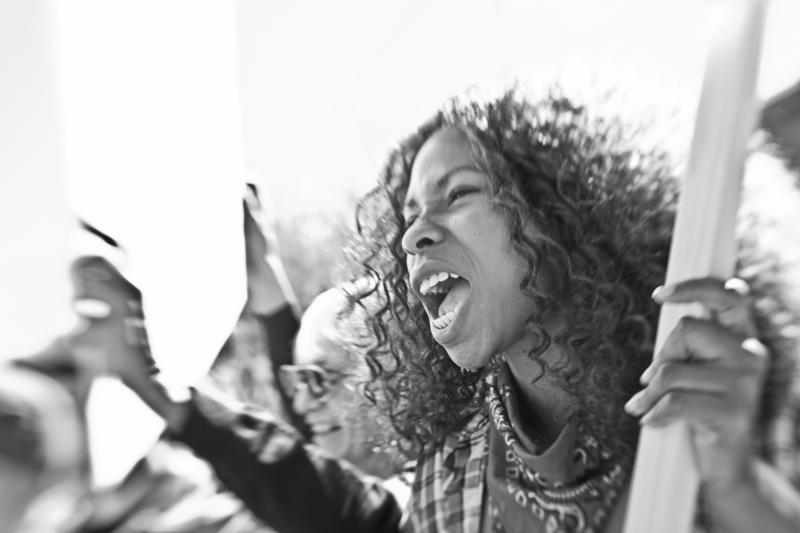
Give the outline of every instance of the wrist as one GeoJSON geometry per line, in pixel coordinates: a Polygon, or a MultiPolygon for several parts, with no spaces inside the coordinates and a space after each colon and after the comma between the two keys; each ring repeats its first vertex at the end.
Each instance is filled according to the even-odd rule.
{"type": "Polygon", "coordinates": [[[288,300],[281,293],[270,293],[270,291],[254,290],[248,291],[248,298],[246,304],[247,309],[255,315],[262,316],[269,316],[273,315],[289,304],[288,300]]]}
{"type": "Polygon", "coordinates": [[[704,490],[706,497],[712,500],[716,500],[725,501],[730,498],[734,498],[755,488],[756,483],[755,468],[755,461],[752,457],[748,457],[743,464],[735,468],[731,468],[729,473],[712,480],[705,481],[704,490]]]}
{"type": "Polygon", "coordinates": [[[188,388],[184,391],[165,380],[158,374],[154,375],[139,375],[122,381],[137,394],[144,403],[166,422],[171,431],[181,431],[188,412],[188,400],[192,397],[188,388]]]}
{"type": "Polygon", "coordinates": [[[248,291],[248,297],[247,306],[253,313],[263,315],[271,315],[287,304],[292,304],[296,299],[279,258],[271,254],[267,254],[264,258],[257,263],[248,265],[247,279],[248,291]]]}
{"type": "Polygon", "coordinates": [[[162,397],[160,414],[167,424],[171,431],[180,431],[184,425],[188,411],[188,404],[191,399],[191,389],[180,381],[182,380],[169,379],[165,374],[160,373],[153,377],[162,397]]]}
{"type": "Polygon", "coordinates": [[[714,532],[737,533],[749,533],[760,531],[796,533],[800,524],[800,496],[791,484],[773,469],[756,458],[751,458],[748,469],[740,476],[738,483],[723,486],[703,487],[703,496],[706,506],[709,530],[714,532]]]}
{"type": "Polygon", "coordinates": [[[170,432],[177,433],[181,432],[185,426],[189,413],[190,408],[188,400],[181,402],[172,402],[169,406],[167,411],[164,415],[164,419],[170,432]]]}
{"type": "Polygon", "coordinates": [[[716,528],[726,523],[727,518],[731,513],[731,509],[746,508],[748,503],[753,501],[757,491],[752,461],[748,461],[747,464],[735,469],[736,473],[725,476],[721,479],[708,480],[702,483],[702,495],[708,517],[716,528]]]}

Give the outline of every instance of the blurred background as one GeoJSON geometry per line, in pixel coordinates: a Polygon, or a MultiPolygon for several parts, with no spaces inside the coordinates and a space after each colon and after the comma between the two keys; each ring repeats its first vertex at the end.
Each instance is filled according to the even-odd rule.
{"type": "MultiPolygon", "coordinates": [[[[239,316],[245,296],[241,208],[242,185],[245,178],[262,182],[268,214],[274,219],[286,268],[302,306],[334,282],[357,197],[372,185],[385,155],[397,140],[454,94],[491,93],[513,84],[534,90],[556,82],[575,92],[608,93],[619,111],[654,123],[656,138],[681,158],[687,150],[711,28],[729,6],[729,1],[500,0],[310,1],[283,2],[186,0],[125,2],[117,0],[0,0],[0,338],[0,358],[33,351],[71,323],[67,265],[81,249],[74,238],[77,215],[103,230],[125,246],[124,270],[143,291],[154,353],[171,379],[188,383],[205,374],[239,316]]],[[[772,0],[768,14],[758,94],[766,106],[764,125],[781,140],[798,134],[796,84],[800,77],[800,4],[795,0],[772,0]]],[[[154,441],[161,427],[121,386],[113,382],[97,384],[89,409],[104,431],[91,437],[93,448],[104,451],[94,466],[98,484],[115,484],[154,441]]],[[[765,199],[792,216],[791,197],[765,199]]]]}

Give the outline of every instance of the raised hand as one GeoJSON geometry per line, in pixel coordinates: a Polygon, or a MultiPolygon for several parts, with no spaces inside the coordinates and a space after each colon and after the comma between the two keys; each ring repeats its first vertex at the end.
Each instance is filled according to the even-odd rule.
{"type": "Polygon", "coordinates": [[[243,202],[244,228],[248,297],[248,305],[255,314],[270,315],[288,303],[296,307],[296,299],[287,278],[278,253],[278,241],[273,222],[264,211],[263,207],[255,188],[248,185],[243,202]]]}
{"type": "Polygon", "coordinates": [[[103,257],[90,256],[77,259],[72,266],[75,291],[74,309],[86,321],[83,331],[79,334],[85,357],[91,357],[92,361],[84,361],[87,367],[99,373],[108,373],[119,377],[126,382],[156,373],[155,364],[150,353],[142,308],[142,293],[120,274],[118,270],[103,257]]]}
{"type": "Polygon", "coordinates": [[[99,373],[118,377],[157,413],[163,417],[174,428],[181,427],[186,411],[181,405],[174,403],[156,378],[158,371],[150,351],[142,307],[142,295],[138,288],[123,277],[116,268],[102,257],[81,257],[73,263],[72,272],[76,279],[76,309],[85,319],[85,326],[73,339],[77,346],[76,356],[86,358],[83,366],[99,373]]]}
{"type": "Polygon", "coordinates": [[[646,387],[626,404],[626,410],[632,414],[643,415],[641,423],[659,426],[681,419],[689,423],[701,478],[706,489],[723,493],[751,481],[753,462],[753,428],[768,362],[768,351],[756,337],[757,331],[752,316],[746,283],[738,279],[724,281],[711,278],[702,278],[662,287],[655,291],[653,297],[658,303],[701,303],[709,310],[709,318],[684,317],[668,337],[663,347],[641,378],[646,387]]]}

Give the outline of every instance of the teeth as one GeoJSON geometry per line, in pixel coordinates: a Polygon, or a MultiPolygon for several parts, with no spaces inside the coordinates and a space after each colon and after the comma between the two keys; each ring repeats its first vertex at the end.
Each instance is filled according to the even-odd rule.
{"type": "Polygon", "coordinates": [[[450,311],[445,314],[439,317],[432,321],[434,328],[439,329],[443,329],[447,327],[451,324],[453,319],[455,315],[455,311],[450,311]]]}
{"type": "Polygon", "coordinates": [[[442,293],[441,288],[436,288],[437,284],[446,280],[449,278],[460,278],[457,274],[446,272],[440,272],[431,275],[422,281],[420,285],[419,290],[422,295],[426,295],[432,292],[435,293],[442,293]]]}

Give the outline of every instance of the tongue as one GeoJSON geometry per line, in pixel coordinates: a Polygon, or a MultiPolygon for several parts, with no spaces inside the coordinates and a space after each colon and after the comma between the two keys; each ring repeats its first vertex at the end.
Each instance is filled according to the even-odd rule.
{"type": "Polygon", "coordinates": [[[453,284],[448,293],[438,308],[438,314],[441,316],[455,309],[459,304],[465,300],[469,293],[469,283],[463,279],[459,279],[453,284]]]}

